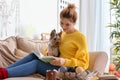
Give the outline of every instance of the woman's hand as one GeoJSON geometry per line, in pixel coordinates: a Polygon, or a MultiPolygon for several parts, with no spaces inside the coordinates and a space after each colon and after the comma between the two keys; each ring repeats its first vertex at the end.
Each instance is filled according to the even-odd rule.
{"type": "Polygon", "coordinates": [[[57,66],[63,66],[65,63],[65,59],[61,58],[55,57],[55,59],[50,61],[50,64],[57,66]]]}

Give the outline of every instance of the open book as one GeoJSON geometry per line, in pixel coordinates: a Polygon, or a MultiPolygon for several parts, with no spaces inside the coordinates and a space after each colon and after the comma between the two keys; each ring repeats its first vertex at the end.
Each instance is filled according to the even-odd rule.
{"type": "Polygon", "coordinates": [[[44,62],[49,63],[51,61],[49,60],[54,60],[56,58],[53,56],[44,56],[42,53],[38,52],[33,52],[38,58],[44,62]]]}

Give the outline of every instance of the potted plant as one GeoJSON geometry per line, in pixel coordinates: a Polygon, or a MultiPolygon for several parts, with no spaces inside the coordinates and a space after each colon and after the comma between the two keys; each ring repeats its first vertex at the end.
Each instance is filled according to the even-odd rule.
{"type": "Polygon", "coordinates": [[[111,32],[110,37],[112,40],[112,41],[114,48],[114,52],[113,53],[117,54],[120,49],[120,0],[112,0],[110,3],[111,9],[110,9],[112,14],[111,15],[114,20],[115,21],[111,21],[110,25],[107,26],[111,27],[111,32]]]}
{"type": "Polygon", "coordinates": [[[116,66],[116,70],[118,70],[120,67],[120,56],[115,57],[117,58],[113,58],[113,64],[114,62],[116,66]]]}
{"type": "Polygon", "coordinates": [[[120,0],[112,0],[110,3],[110,5],[111,9],[110,7],[111,15],[111,19],[112,19],[110,24],[107,26],[111,28],[111,30],[110,34],[111,32],[110,37],[112,45],[112,50],[113,48],[112,55],[117,55],[117,56],[113,58],[113,62],[117,62],[116,66],[118,70],[119,67],[117,66],[120,66],[120,56],[118,55],[120,51],[120,0]]]}

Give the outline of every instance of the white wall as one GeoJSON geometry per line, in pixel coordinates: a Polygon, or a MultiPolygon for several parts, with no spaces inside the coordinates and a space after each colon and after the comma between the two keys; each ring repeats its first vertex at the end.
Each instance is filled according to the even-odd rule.
{"type": "MultiPolygon", "coordinates": [[[[59,18],[59,14],[61,10],[60,7],[60,5],[66,5],[65,2],[67,2],[67,4],[70,3],[75,3],[77,7],[76,11],[78,12],[78,17],[79,15],[79,6],[80,8],[79,4],[80,4],[79,2],[81,1],[77,0],[41,0],[43,1],[39,0],[20,0],[20,35],[30,37],[34,36],[36,34],[40,34],[46,32],[51,33],[49,32],[53,29],[57,29],[55,30],[60,31],[61,28],[59,24],[60,24],[59,21],[60,23],[59,18]]],[[[77,23],[76,28],[79,29],[79,16],[78,19],[77,23]]]]}
{"type": "Polygon", "coordinates": [[[20,0],[20,14],[21,28],[22,26],[21,30],[21,34],[24,35],[29,36],[29,37],[35,34],[39,34],[43,32],[49,32],[53,29],[57,27],[57,0],[41,0],[43,1],[39,0],[20,0]],[[24,30],[24,34],[23,32],[24,30]]]}

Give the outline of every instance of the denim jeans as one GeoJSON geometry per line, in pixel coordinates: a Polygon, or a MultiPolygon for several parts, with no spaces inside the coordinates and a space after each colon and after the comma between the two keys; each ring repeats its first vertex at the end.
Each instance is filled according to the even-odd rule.
{"type": "Polygon", "coordinates": [[[6,68],[8,72],[8,77],[19,77],[26,76],[36,73],[38,73],[44,76],[46,75],[46,70],[51,70],[55,69],[58,70],[59,68],[59,66],[54,66],[48,63],[46,63],[38,59],[34,54],[35,53],[30,53],[29,55],[18,61],[17,61],[9,66],[7,67],[6,68]]]}

